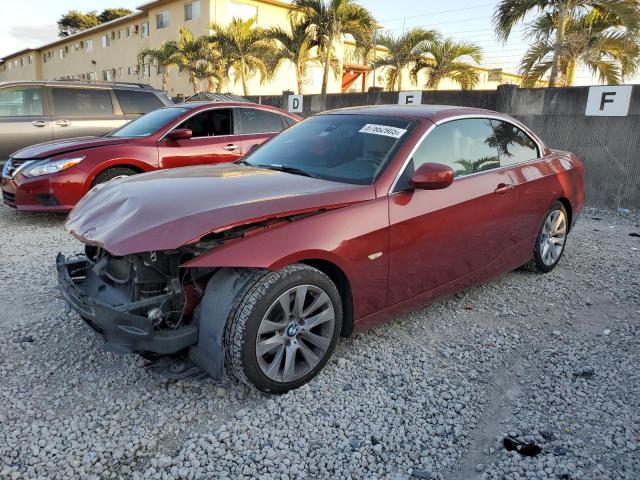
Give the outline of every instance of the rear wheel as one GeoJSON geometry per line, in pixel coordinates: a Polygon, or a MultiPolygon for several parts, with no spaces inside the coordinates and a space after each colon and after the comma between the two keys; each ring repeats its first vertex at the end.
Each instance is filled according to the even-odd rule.
{"type": "Polygon", "coordinates": [[[97,175],[93,183],[94,186],[103,183],[107,182],[115,178],[120,177],[124,177],[134,175],[140,173],[135,170],[130,168],[124,167],[112,167],[114,168],[109,168],[97,175]]]}
{"type": "Polygon", "coordinates": [[[555,202],[545,215],[545,220],[541,227],[537,237],[532,259],[524,266],[528,270],[540,273],[546,273],[551,271],[558,263],[564,251],[568,232],[568,216],[564,205],[560,202],[555,202]]]}
{"type": "Polygon", "coordinates": [[[226,351],[227,363],[234,375],[247,384],[265,392],[282,393],[297,388],[312,379],[325,365],[334,349],[341,329],[342,313],[340,296],[336,287],[328,277],[317,269],[301,264],[294,264],[276,272],[271,272],[260,279],[244,296],[228,320],[226,336],[226,351]]]}

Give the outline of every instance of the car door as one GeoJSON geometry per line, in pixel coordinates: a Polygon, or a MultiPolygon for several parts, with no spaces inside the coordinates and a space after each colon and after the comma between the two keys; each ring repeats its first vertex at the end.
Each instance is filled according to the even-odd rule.
{"type": "Polygon", "coordinates": [[[53,138],[58,139],[85,136],[102,136],[114,130],[124,124],[126,120],[122,114],[116,115],[115,113],[110,89],[85,87],[66,87],[54,86],[50,87],[52,104],[53,138]]]}
{"type": "Polygon", "coordinates": [[[166,136],[158,142],[160,168],[171,168],[194,165],[222,163],[232,162],[239,159],[243,154],[242,137],[235,134],[233,108],[215,108],[198,112],[180,123],[173,129],[191,129],[193,137],[189,139],[179,140],[171,140],[166,136]]]}
{"type": "Polygon", "coordinates": [[[554,170],[548,163],[548,159],[542,158],[541,147],[522,129],[508,121],[495,119],[491,121],[494,128],[498,150],[502,166],[509,169],[514,187],[516,210],[516,218],[513,225],[512,232],[518,242],[529,239],[537,234],[543,216],[552,201],[556,198],[556,192],[558,188],[554,170]]]}
{"type": "Polygon", "coordinates": [[[254,108],[241,107],[236,109],[238,122],[237,120],[236,124],[243,135],[241,142],[244,151],[248,152],[280,132],[290,125],[283,120],[281,115],[270,111],[254,108]]]}
{"type": "Polygon", "coordinates": [[[491,122],[483,117],[449,121],[434,127],[417,148],[389,198],[390,229],[389,234],[389,305],[393,304],[455,281],[487,265],[496,259],[514,243],[510,231],[510,226],[514,212],[514,195],[508,172],[501,169],[491,122]],[[447,164],[455,171],[453,185],[441,190],[411,190],[409,180],[415,168],[427,162],[447,164]]]}
{"type": "Polygon", "coordinates": [[[52,140],[53,136],[51,119],[47,111],[43,88],[39,86],[11,86],[0,90],[0,163],[4,162],[12,153],[24,147],[52,140]]]}

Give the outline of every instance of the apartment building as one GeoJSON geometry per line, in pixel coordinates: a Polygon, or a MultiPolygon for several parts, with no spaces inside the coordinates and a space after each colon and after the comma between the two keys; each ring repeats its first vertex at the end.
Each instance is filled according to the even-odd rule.
{"type": "MultiPolygon", "coordinates": [[[[153,64],[138,65],[137,54],[144,48],[157,48],[165,41],[178,39],[180,27],[186,27],[196,36],[208,33],[210,23],[227,24],[234,16],[245,19],[256,17],[258,26],[266,28],[278,25],[288,29],[289,3],[278,0],[153,0],[141,6],[132,14],[55,41],[38,48],[22,50],[6,57],[0,63],[0,81],[72,79],[96,81],[141,82],[161,88],[161,71],[153,64]]],[[[337,57],[343,59],[343,77],[330,75],[329,92],[361,91],[375,85],[383,85],[383,72],[371,72],[356,55],[354,43],[347,39],[335,46],[337,57]]],[[[283,65],[274,78],[262,84],[257,76],[249,81],[250,94],[273,94],[296,89],[295,72],[291,65],[283,65]]],[[[193,92],[186,74],[179,73],[176,68],[170,68],[166,90],[171,97],[190,96],[193,92]]],[[[487,69],[480,68],[482,81],[476,88],[491,89],[502,83],[520,83],[517,75],[509,74],[490,80],[487,69]]],[[[322,82],[322,66],[312,66],[304,83],[305,93],[319,93],[322,82]]],[[[242,86],[233,75],[225,89],[235,94],[242,94],[242,86]]],[[[459,89],[457,85],[443,81],[440,89],[459,89]]],[[[418,88],[409,84],[406,72],[406,88],[418,88]]]]}

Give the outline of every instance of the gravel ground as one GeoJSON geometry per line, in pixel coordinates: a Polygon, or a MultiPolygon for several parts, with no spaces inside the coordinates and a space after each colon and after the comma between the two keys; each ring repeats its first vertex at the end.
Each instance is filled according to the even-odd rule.
{"type": "Polygon", "coordinates": [[[564,259],[552,274],[540,275],[517,271],[409,314],[354,339],[342,340],[329,364],[311,384],[278,398],[251,391],[228,376],[222,381],[169,381],[146,369],[139,358],[102,352],[98,340],[57,296],[53,262],[56,251],[73,253],[79,245],[62,230],[63,216],[20,214],[0,207],[0,280],[4,291],[0,303],[0,473],[0,478],[256,478],[527,479],[640,479],[640,237],[639,217],[587,210],[570,238],[564,259]]]}

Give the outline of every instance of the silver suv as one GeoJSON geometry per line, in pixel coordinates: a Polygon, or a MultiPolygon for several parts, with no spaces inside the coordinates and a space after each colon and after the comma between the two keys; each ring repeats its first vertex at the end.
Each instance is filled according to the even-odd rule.
{"type": "Polygon", "coordinates": [[[17,82],[0,82],[0,165],[12,153],[24,147],[47,141],[65,138],[92,135],[103,135],[117,128],[140,115],[172,103],[165,92],[153,88],[147,85],[119,83],[94,83],[70,81],[21,81],[17,82]]]}

